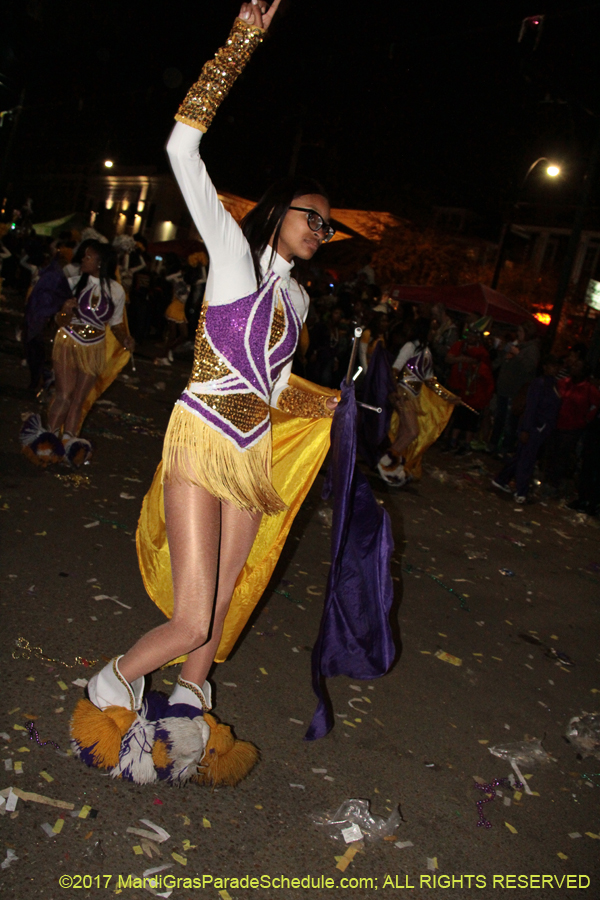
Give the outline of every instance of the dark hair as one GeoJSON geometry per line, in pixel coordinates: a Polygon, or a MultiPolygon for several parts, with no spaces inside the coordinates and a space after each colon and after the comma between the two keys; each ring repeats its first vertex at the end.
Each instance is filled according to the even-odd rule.
{"type": "MultiPolygon", "coordinates": [[[[112,248],[108,245],[95,240],[90,240],[87,244],[86,250],[90,249],[99,256],[99,277],[101,289],[104,288],[111,297],[110,279],[114,277],[116,270],[116,255],[112,248]]],[[[75,297],[79,296],[87,284],[89,276],[87,273],[83,273],[79,279],[73,290],[75,297]]]]}
{"type": "Polygon", "coordinates": [[[261,257],[273,236],[273,247],[268,265],[271,266],[275,257],[283,220],[294,200],[298,197],[309,194],[316,194],[328,199],[321,185],[315,180],[309,177],[299,176],[278,181],[269,188],[254,207],[243,219],[241,223],[242,230],[250,246],[258,288],[263,280],[260,263],[261,257]]]}
{"type": "Polygon", "coordinates": [[[389,326],[389,317],[387,313],[383,312],[379,312],[374,315],[374,317],[369,326],[371,333],[371,339],[385,335],[386,331],[383,326],[384,317],[388,319],[388,328],[389,326]]]}
{"type": "Polygon", "coordinates": [[[419,343],[423,346],[427,346],[428,338],[431,326],[430,320],[424,317],[418,317],[413,324],[410,333],[410,340],[419,343]]]}
{"type": "Polygon", "coordinates": [[[72,260],[72,264],[80,264],[82,261],[86,251],[89,246],[99,243],[99,242],[91,238],[89,238],[82,241],[73,255],[72,260]]]}
{"type": "Polygon", "coordinates": [[[139,232],[135,234],[134,233],[133,237],[136,242],[142,244],[142,245],[146,251],[148,246],[148,242],[144,235],[139,232]]]}

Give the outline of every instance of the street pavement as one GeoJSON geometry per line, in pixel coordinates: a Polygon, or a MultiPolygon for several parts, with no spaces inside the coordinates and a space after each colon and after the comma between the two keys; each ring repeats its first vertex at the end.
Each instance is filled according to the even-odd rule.
{"type": "MultiPolygon", "coordinates": [[[[235,654],[214,671],[217,715],[261,749],[262,761],[241,786],[216,790],[122,783],[81,765],[69,752],[68,716],[84,690],[73,683],[92,674],[76,657],[102,662],[123,651],[163,617],[145,594],[137,566],[134,535],[141,503],[160,457],[162,432],[190,365],[185,360],[163,369],[140,357],[111,388],[89,416],[83,433],[96,445],[92,464],[75,473],[64,467],[38,471],[20,453],[17,437],[22,413],[37,408],[25,389],[27,379],[13,335],[15,319],[4,313],[0,351],[0,507],[2,530],[2,687],[0,789],[12,787],[74,805],[67,810],[20,798],[12,812],[0,807],[0,891],[14,898],[144,897],[153,895],[127,878],[165,865],[157,895],[178,898],[372,898],[376,896],[465,900],[517,895],[523,898],[600,898],[600,759],[583,756],[564,736],[571,717],[600,710],[600,534],[598,523],[554,504],[519,507],[489,486],[492,462],[482,455],[457,459],[429,451],[422,481],[396,493],[372,477],[372,489],[391,515],[396,547],[392,564],[395,592],[393,623],[398,639],[398,658],[389,675],[370,683],[334,678],[328,685],[337,720],[333,732],[318,742],[302,741],[316,704],[310,685],[310,651],[317,635],[328,570],[330,532],[319,476],[294,525],[274,576],[235,654]],[[402,820],[391,839],[344,844],[316,822],[353,797],[370,801],[373,814],[387,817],[399,805],[402,820]],[[480,827],[477,801],[487,796],[476,787],[514,774],[509,762],[489,753],[492,746],[535,739],[542,741],[548,761],[522,767],[531,795],[502,784],[500,796],[482,807],[491,827],[480,827]],[[170,838],[141,850],[140,818],[165,829],[170,838]],[[24,730],[32,721],[42,743],[42,747],[24,730]],[[245,878],[263,879],[262,887],[246,886],[245,878]],[[561,663],[548,647],[568,657],[561,663]]],[[[153,687],[169,691],[178,673],[172,668],[153,674],[153,687]]]]}

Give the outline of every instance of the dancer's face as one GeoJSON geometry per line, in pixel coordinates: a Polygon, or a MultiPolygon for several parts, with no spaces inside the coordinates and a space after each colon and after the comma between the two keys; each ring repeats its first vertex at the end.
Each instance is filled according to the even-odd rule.
{"type": "MultiPolygon", "coordinates": [[[[322,243],[324,235],[324,229],[314,232],[309,226],[306,212],[290,209],[283,220],[278,243],[276,250],[285,259],[290,261],[295,257],[306,260],[311,259],[322,243]]],[[[328,201],[322,196],[318,194],[308,194],[293,199],[292,206],[309,209],[319,214],[325,223],[329,223],[330,209],[328,201]]]]}
{"type": "Polygon", "coordinates": [[[85,253],[81,263],[81,270],[82,274],[86,274],[98,277],[100,266],[100,257],[93,249],[88,248],[85,253]]]}

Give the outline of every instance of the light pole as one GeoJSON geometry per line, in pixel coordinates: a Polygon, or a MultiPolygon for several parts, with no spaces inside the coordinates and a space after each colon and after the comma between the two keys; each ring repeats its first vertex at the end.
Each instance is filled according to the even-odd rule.
{"type": "Polygon", "coordinates": [[[521,183],[517,194],[517,198],[510,206],[507,218],[502,228],[497,254],[496,261],[491,283],[491,288],[496,290],[503,265],[506,248],[506,242],[512,226],[514,215],[518,207],[518,197],[524,187],[530,175],[540,162],[547,162],[546,175],[551,178],[557,177],[561,171],[560,167],[553,163],[546,157],[540,157],[531,164],[521,183]]]}

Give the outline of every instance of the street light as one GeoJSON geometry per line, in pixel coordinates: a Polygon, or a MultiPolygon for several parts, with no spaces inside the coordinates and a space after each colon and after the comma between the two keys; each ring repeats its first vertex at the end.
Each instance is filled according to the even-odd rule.
{"type": "Polygon", "coordinates": [[[104,161],[104,166],[107,168],[112,168],[114,164],[114,163],[112,160],[108,159],[104,161]]]}
{"type": "Polygon", "coordinates": [[[518,196],[523,189],[530,175],[540,162],[544,162],[549,163],[545,170],[548,177],[555,178],[560,174],[561,168],[545,157],[540,157],[531,164],[526,173],[520,185],[516,200],[511,205],[507,219],[503,226],[498,248],[496,261],[491,283],[491,288],[496,290],[504,261],[506,242],[511,229],[513,217],[518,207],[518,196]]]}

